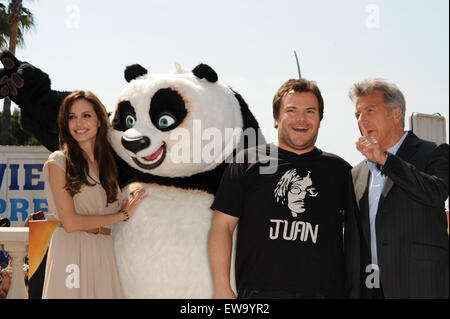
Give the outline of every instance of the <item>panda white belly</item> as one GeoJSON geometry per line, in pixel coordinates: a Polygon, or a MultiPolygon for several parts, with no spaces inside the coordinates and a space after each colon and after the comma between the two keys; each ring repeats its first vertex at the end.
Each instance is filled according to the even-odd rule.
{"type": "MultiPolygon", "coordinates": [[[[212,280],[208,259],[207,246],[207,240],[212,218],[212,212],[210,208],[214,196],[202,191],[195,191],[153,184],[141,184],[146,190],[147,198],[143,200],[137,208],[133,217],[126,222],[116,223],[113,227],[113,243],[119,276],[125,298],[211,298],[213,293],[212,280]]],[[[137,187],[130,185],[124,189],[123,194],[128,195],[130,190],[137,187]]]]}

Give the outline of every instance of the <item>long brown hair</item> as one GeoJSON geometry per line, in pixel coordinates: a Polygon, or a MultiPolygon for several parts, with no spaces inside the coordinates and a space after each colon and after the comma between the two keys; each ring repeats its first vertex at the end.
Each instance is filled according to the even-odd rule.
{"type": "Polygon", "coordinates": [[[82,184],[92,186],[96,183],[90,183],[87,178],[89,174],[89,166],[78,143],[70,133],[68,125],[69,113],[74,102],[79,99],[83,99],[91,103],[100,123],[95,140],[94,153],[95,159],[99,165],[99,180],[107,195],[107,204],[116,201],[118,196],[117,168],[107,139],[108,123],[108,116],[105,107],[100,101],[92,92],[79,90],[72,93],[66,97],[63,101],[59,111],[58,118],[60,145],[60,150],[64,153],[66,160],[66,182],[65,189],[73,196],[80,191],[82,184]]]}

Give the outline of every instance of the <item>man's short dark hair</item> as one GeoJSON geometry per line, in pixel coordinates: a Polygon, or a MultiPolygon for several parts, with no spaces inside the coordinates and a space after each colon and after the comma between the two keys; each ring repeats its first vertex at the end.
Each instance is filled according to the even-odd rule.
{"type": "Polygon", "coordinates": [[[320,91],[318,87],[315,82],[304,79],[290,79],[282,85],[277,92],[274,97],[273,102],[273,116],[276,121],[279,115],[281,104],[282,99],[288,92],[292,91],[300,93],[305,92],[309,92],[313,93],[316,97],[318,101],[319,105],[319,117],[321,121],[323,117],[324,102],[320,91]]]}

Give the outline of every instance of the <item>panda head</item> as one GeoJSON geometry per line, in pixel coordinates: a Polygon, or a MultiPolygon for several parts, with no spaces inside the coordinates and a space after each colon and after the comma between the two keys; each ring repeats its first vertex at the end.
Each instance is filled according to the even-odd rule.
{"type": "Polygon", "coordinates": [[[148,74],[147,70],[139,65],[128,66],[125,72],[125,78],[129,83],[121,93],[115,110],[110,118],[111,128],[109,140],[116,153],[133,168],[152,175],[170,177],[184,177],[211,170],[217,166],[233,153],[242,132],[243,120],[240,104],[234,92],[227,86],[219,81],[216,72],[208,65],[200,64],[191,71],[176,63],[174,70],[167,74],[148,74]]]}

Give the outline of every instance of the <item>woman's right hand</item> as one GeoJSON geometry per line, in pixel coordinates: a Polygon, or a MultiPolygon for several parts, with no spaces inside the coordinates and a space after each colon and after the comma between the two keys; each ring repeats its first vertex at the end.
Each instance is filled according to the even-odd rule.
{"type": "Polygon", "coordinates": [[[129,195],[123,200],[122,205],[122,210],[126,211],[128,215],[128,219],[132,217],[134,213],[135,209],[139,204],[141,201],[147,197],[147,195],[145,195],[145,190],[142,186],[131,191],[129,195]]]}

